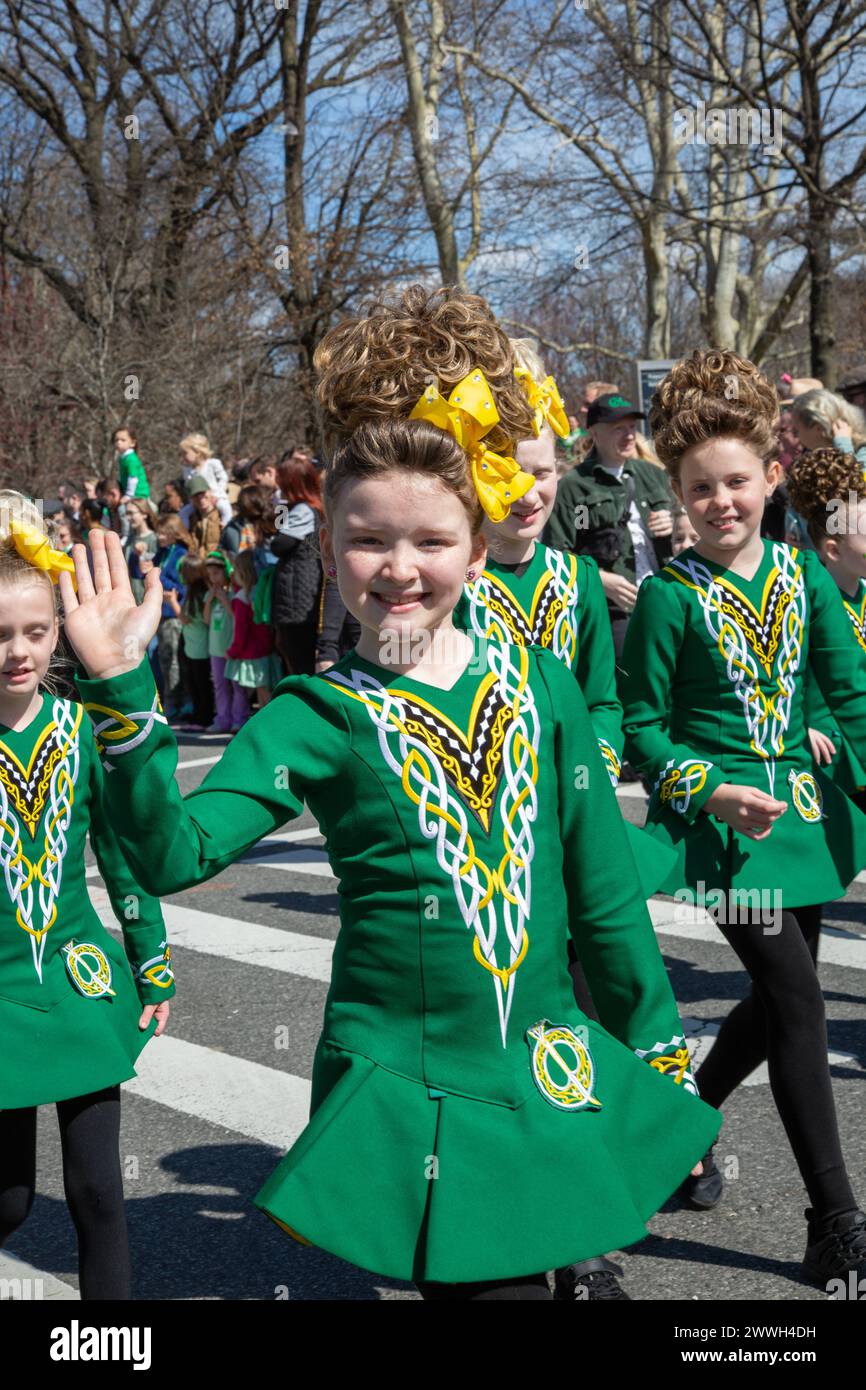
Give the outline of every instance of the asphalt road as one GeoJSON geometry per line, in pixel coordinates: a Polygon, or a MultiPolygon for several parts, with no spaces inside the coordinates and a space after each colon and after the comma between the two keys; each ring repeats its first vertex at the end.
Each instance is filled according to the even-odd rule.
{"type": "MultiPolygon", "coordinates": [[[[145,1049],[136,1079],[125,1086],[121,1145],[135,1270],[135,1296],[147,1300],[365,1300],[418,1298],[413,1287],[377,1277],[289,1239],[249,1203],[253,1194],[306,1123],[312,1058],[327,990],[331,947],[338,930],[338,899],[315,823],[308,814],[259,846],[213,881],[163,901],[179,986],[168,1034],[145,1049]]],[[[651,1235],[621,1256],[628,1293],[640,1300],[825,1300],[824,1292],[800,1283],[798,1271],[805,1245],[806,1196],[775,1108],[764,1068],[729,1100],[716,1157],[729,1177],[724,1198],[712,1213],[691,1213],[674,1199],[651,1221],[651,1235]]],[[[845,899],[827,908],[819,962],[827,1006],[832,1076],[846,1158],[859,1199],[866,1202],[866,1127],[863,1123],[866,1052],[866,883],[856,882],[845,899]]],[[[651,904],[659,941],[693,1048],[705,1052],[715,1029],[748,985],[734,954],[701,914],[690,924],[675,919],[673,902],[656,897],[651,904]]],[[[52,1107],[40,1110],[37,1202],[28,1221],[0,1255],[0,1278],[24,1274],[42,1278],[44,1297],[77,1298],[75,1239],[62,1196],[59,1146],[52,1107]]],[[[183,793],[197,785],[219,754],[224,738],[181,735],[179,780],[183,793]]],[[[620,790],[620,803],[627,818],[642,822],[644,802],[638,788],[620,790]]],[[[107,900],[94,866],[91,878],[95,903],[105,912],[107,900]]]]}

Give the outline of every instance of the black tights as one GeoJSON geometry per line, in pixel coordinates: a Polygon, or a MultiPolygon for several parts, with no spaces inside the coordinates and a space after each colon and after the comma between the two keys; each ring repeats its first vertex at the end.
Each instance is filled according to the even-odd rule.
{"type": "Polygon", "coordinates": [[[825,1220],[857,1208],[841,1151],[827,1055],[827,1035],[824,1002],[816,967],[822,907],[809,905],[766,915],[773,921],[762,921],[758,912],[734,912],[730,924],[714,913],[719,928],[752,978],[751,993],[726,1017],[711,1051],[695,1075],[699,1091],[705,1101],[717,1108],[762,1061],[767,1060],[771,1090],[816,1216],[825,1220]]]}
{"type": "MultiPolygon", "coordinates": [[[[64,1191],[78,1240],[81,1300],[128,1300],[131,1296],[131,1271],[119,1154],[120,1088],[116,1086],[92,1094],[56,1103],[62,1148],[64,1191]]],[[[0,1111],[0,1247],[29,1215],[35,1195],[37,1107],[0,1111]]]]}

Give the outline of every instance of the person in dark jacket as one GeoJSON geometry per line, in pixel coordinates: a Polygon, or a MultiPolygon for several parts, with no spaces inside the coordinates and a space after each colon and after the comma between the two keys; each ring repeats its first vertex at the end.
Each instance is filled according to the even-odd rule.
{"type": "Polygon", "coordinates": [[[277,468],[278,492],[274,500],[276,532],[270,539],[270,551],[277,560],[272,593],[271,620],[274,626],[277,648],[290,674],[315,674],[319,604],[322,587],[322,568],[319,550],[319,528],[324,516],[321,499],[321,476],[311,460],[294,451],[284,456],[277,468]]]}
{"type": "Polygon", "coordinates": [[[345,608],[335,577],[327,574],[324,581],[320,600],[316,652],[315,667],[317,674],[327,670],[357,645],[361,633],[360,622],[345,608]]]}

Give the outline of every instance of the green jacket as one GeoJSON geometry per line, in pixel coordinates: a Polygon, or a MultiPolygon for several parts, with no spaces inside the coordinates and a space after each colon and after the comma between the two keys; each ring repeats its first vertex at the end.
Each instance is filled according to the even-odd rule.
{"type": "Polygon", "coordinates": [[[90,724],[80,704],[45,693],[40,714],[21,732],[0,726],[0,816],[6,891],[0,899],[0,1109],[37,1105],[88,1094],[133,1077],[135,1061],[157,1024],[138,1030],[142,1005],[167,999],[175,992],[160,903],[141,889],[130,871],[105,807],[103,771],[90,724]],[[84,853],[87,833],[124,939],[123,947],[107,932],[89,899],[84,853]],[[84,995],[74,981],[76,977],[94,991],[84,995]],[[65,952],[70,943],[97,950],[65,952]],[[111,994],[97,983],[101,969],[111,994]]]}
{"type": "Polygon", "coordinates": [[[198,787],[184,799],[174,781],[178,744],[162,713],[149,662],[112,680],[80,682],[101,723],[109,806],[125,851],[153,893],[168,894],[207,880],[309,806],[326,837],[329,861],[339,882],[340,928],[313,1075],[310,1123],[255,1198],[256,1204],[291,1234],[384,1276],[450,1282],[503,1277],[555,1267],[640,1240],[646,1222],[706,1150],[722,1118],[696,1096],[677,1010],[638,882],[621,815],[577,683],[552,652],[473,639],[473,657],[450,691],[397,675],[351,652],[322,675],[285,677],[198,787]],[[588,1021],[575,1005],[565,946],[571,932],[603,1022],[588,1021]]]}
{"type": "MultiPolygon", "coordinates": [[[[634,501],[643,520],[654,510],[671,510],[677,505],[664,470],[653,464],[636,458],[626,461],[621,480],[604,471],[594,448],[583,462],[565,474],[559,481],[556,501],[544,535],[545,543],[557,549],[578,553],[590,549],[587,543],[594,531],[616,526],[620,521],[621,551],[620,557],[603,568],[635,581],[634,546],[626,522],[627,500],[625,476],[634,478],[634,501]]],[[[671,537],[655,538],[648,534],[660,568],[671,556],[671,537]]]]}

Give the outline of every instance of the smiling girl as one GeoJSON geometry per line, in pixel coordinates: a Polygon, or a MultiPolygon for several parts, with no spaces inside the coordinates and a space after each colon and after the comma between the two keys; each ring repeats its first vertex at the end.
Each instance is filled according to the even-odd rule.
{"type": "MultiPolygon", "coordinates": [[[[845,734],[859,747],[866,746],[866,684],[835,586],[817,556],[760,538],[764,502],[780,478],[773,427],[779,409],[774,389],[751,363],[728,351],[698,351],[671,371],[654,394],[650,418],[656,447],[699,540],[642,587],[625,648],[624,724],[627,756],[655,782],[647,820],[661,841],[681,848],[680,883],[691,902],[706,905],[752,979],[752,992],[728,1016],[697,1076],[701,1096],[717,1107],[766,1057],[772,1091],[810,1198],[804,1274],[819,1284],[860,1265],[866,1256],[866,1217],[858,1208],[843,1161],[829,1072],[824,1005],[816,967],[822,901],[840,897],[866,860],[866,818],[813,766],[804,713],[805,674],[811,668],[845,734]]],[[[721,1175],[710,1161],[700,1179],[686,1182],[686,1194],[697,1207],[713,1207],[721,1194],[721,1175]]]]}
{"type": "Polygon", "coordinates": [[[470,570],[453,619],[458,627],[494,640],[547,647],[571,670],[579,682],[612,783],[616,785],[620,774],[622,749],[621,708],[616,692],[614,649],[606,601],[595,560],[542,545],[539,540],[553,509],[557,492],[554,427],[561,437],[567,432],[567,420],[556,386],[527,340],[512,341],[518,364],[517,373],[535,413],[532,436],[517,443],[516,460],[534,484],[512,507],[508,516],[496,524],[486,517],[482,527],[488,555],[483,568],[470,570]]]}
{"type": "Polygon", "coordinates": [[[414,289],[329,332],[317,353],[319,397],[339,445],[325,474],[322,554],[362,632],[356,648],[322,675],[286,677],[196,790],[182,799],[173,776],[178,752],[142,653],[160,617],[158,580],[135,607],[115,537],[98,538],[93,580],[77,547],[78,596],[63,582],[69,636],[91,677],[82,683],[106,763],[111,808],[150,890],[174,893],[212,877],[308,805],[325,833],[330,864],[339,881],[341,923],[313,1075],[310,1123],[254,1199],[288,1233],[383,1275],[417,1281],[427,1299],[551,1299],[545,1271],[642,1239],[646,1221],[690,1170],[719,1128],[720,1117],[694,1094],[679,1018],[639,887],[618,809],[576,681],[552,653],[483,640],[455,630],[451,616],[468,569],[483,565],[482,506],[501,519],[532,484],[511,457],[512,440],[529,434],[531,417],[506,338],[482,300],[458,291],[414,289]],[[564,947],[569,931],[578,945],[604,1026],[587,1020],[574,1005],[564,947]]]}
{"type": "MultiPolygon", "coordinates": [[[[18,1229],[32,1208],[36,1182],[37,1108],[54,1102],[60,1131],[65,1196],[78,1238],[81,1299],[130,1299],[130,1263],[119,1151],[120,1083],[135,1075],[135,1061],[149,1037],[164,1032],[174,987],[160,904],[142,892],[129,871],[103,802],[103,774],[89,723],[80,704],[55,694],[59,626],[55,586],[60,572],[70,584],[71,559],[53,548],[36,506],[20,493],[0,491],[0,821],[5,890],[0,900],[0,1247],[18,1229]],[[85,843],[87,834],[123,936],[122,946],[109,934],[92,905],[86,878],[85,843]]],[[[118,536],[112,535],[118,566],[126,571],[118,536]]],[[[79,568],[87,569],[84,546],[78,544],[79,568]]]]}

